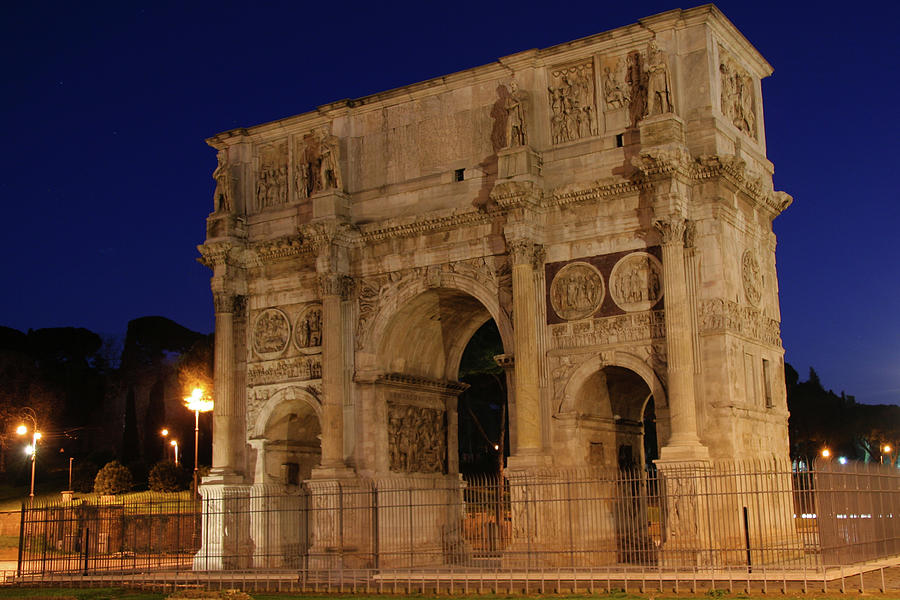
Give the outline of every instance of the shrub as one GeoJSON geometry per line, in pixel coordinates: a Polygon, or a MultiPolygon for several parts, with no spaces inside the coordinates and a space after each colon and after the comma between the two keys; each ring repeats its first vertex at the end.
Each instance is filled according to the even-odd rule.
{"type": "Polygon", "coordinates": [[[160,492],[173,492],[185,489],[185,474],[183,470],[170,461],[160,461],[154,465],[149,474],[149,487],[151,491],[160,492]]]}
{"type": "Polygon", "coordinates": [[[123,465],[117,461],[112,461],[108,463],[98,472],[94,482],[94,492],[99,494],[110,495],[123,493],[128,491],[132,488],[133,480],[131,472],[123,465]]]}

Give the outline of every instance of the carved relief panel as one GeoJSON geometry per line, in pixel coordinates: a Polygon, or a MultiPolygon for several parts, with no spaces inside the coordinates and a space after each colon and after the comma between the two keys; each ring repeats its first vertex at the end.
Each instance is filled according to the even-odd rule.
{"type": "Polygon", "coordinates": [[[293,152],[293,162],[294,192],[296,199],[300,200],[321,192],[331,190],[343,191],[343,184],[340,167],[340,153],[338,140],[336,136],[331,135],[329,127],[323,126],[304,136],[295,138],[293,152]]]}
{"type": "Polygon", "coordinates": [[[593,62],[589,60],[578,64],[551,69],[549,75],[550,130],[552,143],[559,144],[584,138],[597,134],[598,130],[595,103],[595,83],[593,62]]]}
{"type": "Polygon", "coordinates": [[[253,326],[253,348],[258,355],[263,358],[272,358],[278,356],[286,349],[290,336],[290,325],[287,317],[283,311],[273,308],[265,310],[258,315],[253,326]]]}
{"type": "Polygon", "coordinates": [[[547,322],[551,325],[590,318],[607,317],[662,308],[663,286],[659,247],[655,246],[645,250],[632,252],[621,252],[569,261],[545,264],[547,311],[547,322]],[[604,283],[608,283],[608,294],[606,290],[604,283]]]}
{"type": "Polygon", "coordinates": [[[259,147],[257,178],[255,194],[257,210],[261,210],[285,204],[287,199],[288,177],[287,161],[288,149],[286,140],[259,147]]]}
{"type": "Polygon", "coordinates": [[[390,470],[398,472],[445,473],[447,465],[447,439],[444,410],[390,402],[388,402],[388,431],[390,462],[390,470]]]}
{"type": "Polygon", "coordinates": [[[594,266],[584,262],[573,262],[562,268],[553,279],[550,286],[550,294],[551,304],[556,314],[566,320],[576,320],[590,316],[599,308],[604,296],[604,282],[599,272],[594,266]]]}
{"type": "Polygon", "coordinates": [[[627,108],[629,125],[633,126],[646,117],[674,112],[674,103],[671,72],[668,56],[657,44],[655,39],[649,42],[644,50],[634,50],[626,55],[601,58],[601,68],[602,94],[606,111],[614,111],[627,108]]]}
{"type": "Polygon", "coordinates": [[[295,323],[294,332],[294,342],[299,349],[303,352],[308,352],[321,347],[322,339],[322,311],[321,304],[310,304],[298,317],[295,323]]]}
{"type": "Polygon", "coordinates": [[[663,295],[662,274],[662,266],[659,260],[651,254],[644,252],[634,252],[620,259],[613,268],[610,281],[610,292],[617,306],[627,312],[644,311],[649,309],[656,304],[663,295]]]}
{"type": "Polygon", "coordinates": [[[763,283],[763,279],[760,266],[755,253],[748,249],[743,253],[741,270],[744,292],[749,303],[755,306],[758,305],[762,296],[763,283]]]}
{"type": "Polygon", "coordinates": [[[248,384],[252,386],[281,383],[293,380],[305,381],[321,379],[321,340],[322,334],[321,305],[317,303],[262,309],[252,320],[250,351],[248,358],[248,384]]]}
{"type": "Polygon", "coordinates": [[[758,140],[757,128],[755,90],[755,81],[744,68],[740,66],[724,48],[719,45],[720,67],[721,112],[733,125],[753,139],[758,140]]]}

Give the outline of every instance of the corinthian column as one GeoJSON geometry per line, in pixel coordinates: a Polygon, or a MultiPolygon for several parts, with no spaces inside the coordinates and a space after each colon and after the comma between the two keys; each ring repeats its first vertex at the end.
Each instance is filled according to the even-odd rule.
{"type": "Polygon", "coordinates": [[[541,253],[541,247],[528,240],[519,239],[508,242],[512,265],[513,323],[515,334],[515,397],[516,455],[532,455],[539,454],[543,448],[539,380],[539,362],[536,323],[537,308],[534,281],[534,264],[541,253]]]}
{"type": "Polygon", "coordinates": [[[660,450],[661,461],[701,460],[708,458],[708,449],[700,443],[697,433],[697,419],[694,380],[694,366],[690,312],[684,262],[684,246],[685,220],[677,215],[653,223],[661,235],[662,247],[663,278],[665,289],[665,317],[671,435],[667,445],[660,450]]]}
{"type": "Polygon", "coordinates": [[[327,469],[341,469],[345,467],[344,456],[344,398],[346,394],[344,372],[345,338],[342,305],[351,290],[352,279],[344,275],[333,273],[319,273],[318,278],[319,293],[322,303],[322,374],[323,410],[321,448],[322,452],[321,467],[327,469]]]}
{"type": "Polygon", "coordinates": [[[243,432],[241,426],[242,416],[239,411],[235,381],[234,324],[235,313],[243,310],[243,297],[229,292],[214,292],[215,318],[213,434],[213,455],[212,464],[213,474],[225,475],[234,474],[241,470],[238,461],[239,450],[243,442],[243,432]]]}

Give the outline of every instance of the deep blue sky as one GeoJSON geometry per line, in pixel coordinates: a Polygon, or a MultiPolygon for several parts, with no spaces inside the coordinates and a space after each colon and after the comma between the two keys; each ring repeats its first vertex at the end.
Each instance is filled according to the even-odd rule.
{"type": "MultiPolygon", "coordinates": [[[[6,4],[0,13],[2,158],[3,231],[0,235],[0,324],[20,329],[74,325],[109,334],[123,332],[132,317],[159,314],[199,331],[212,331],[212,310],[207,269],[194,262],[211,202],[215,153],[203,141],[214,133],[298,114],[334,100],[357,97],[491,62],[499,57],[535,47],[545,47],[631,23],[642,17],[679,7],[679,2],[593,2],[310,3],[153,2],[22,2],[6,4]]],[[[776,222],[784,342],[788,359],[804,377],[814,365],[826,387],[847,391],[865,402],[900,403],[900,269],[896,266],[900,203],[895,180],[900,165],[898,3],[884,2],[830,9],[826,3],[726,1],[717,4],[774,67],[775,74],[763,82],[768,153],[776,168],[776,187],[793,195],[796,201],[776,222]]]]}

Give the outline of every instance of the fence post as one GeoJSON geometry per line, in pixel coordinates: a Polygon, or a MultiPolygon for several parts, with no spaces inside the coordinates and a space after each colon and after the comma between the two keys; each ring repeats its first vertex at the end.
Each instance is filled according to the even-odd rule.
{"type": "Polygon", "coordinates": [[[19,534],[19,542],[17,566],[17,577],[22,577],[22,567],[24,552],[25,528],[26,520],[25,516],[26,506],[23,501],[21,509],[20,527],[19,534]]]}

